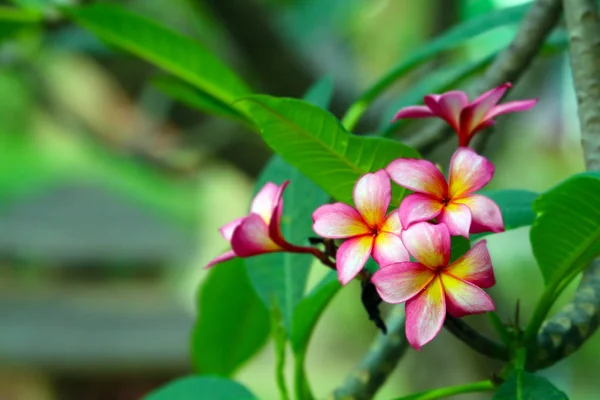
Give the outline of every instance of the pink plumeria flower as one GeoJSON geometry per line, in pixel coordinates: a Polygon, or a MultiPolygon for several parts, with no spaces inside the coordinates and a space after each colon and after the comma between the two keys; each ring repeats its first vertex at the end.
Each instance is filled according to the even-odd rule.
{"type": "Polygon", "coordinates": [[[426,221],[436,218],[438,223],[446,224],[452,236],[460,235],[469,238],[469,233],[494,232],[504,232],[504,226],[500,210],[496,203],[487,197],[474,192],[482,188],[492,179],[495,169],[492,163],[468,147],[460,147],[451,158],[448,183],[434,164],[426,160],[418,159],[398,159],[390,163],[386,169],[392,180],[402,186],[415,192],[405,197],[399,208],[399,214],[402,226],[406,229],[416,222],[426,221]]]}
{"type": "Polygon", "coordinates": [[[220,228],[220,232],[225,239],[230,242],[232,249],[212,260],[205,268],[209,268],[217,264],[231,259],[235,257],[248,257],[268,253],[283,251],[302,253],[314,253],[312,248],[296,246],[287,242],[283,237],[280,229],[283,206],[283,191],[290,181],[286,181],[280,186],[270,182],[266,183],[252,201],[249,215],[237,219],[220,228]]]}
{"type": "Polygon", "coordinates": [[[353,279],[362,269],[371,254],[375,260],[381,267],[396,262],[409,260],[409,256],[401,241],[400,235],[402,228],[396,210],[385,216],[391,199],[391,184],[388,176],[384,170],[363,175],[354,185],[353,198],[356,209],[344,203],[327,204],[320,207],[313,213],[313,229],[320,236],[333,239],[348,239],[339,247],[336,257],[336,266],[340,282],[345,285],[353,279]]]}
{"type": "Polygon", "coordinates": [[[394,304],[406,302],[406,335],[411,346],[418,350],[435,337],[442,327],[447,312],[454,317],[493,311],[495,307],[493,301],[481,288],[488,288],[496,284],[490,257],[485,240],[478,242],[463,256],[449,265],[451,246],[451,237],[447,228],[444,224],[435,225],[425,222],[419,222],[401,233],[402,239],[409,252],[417,262],[405,262],[395,263],[379,270],[372,276],[372,281],[381,298],[386,302],[394,304]]]}
{"type": "Polygon", "coordinates": [[[440,94],[432,94],[424,97],[425,106],[411,106],[403,108],[397,112],[392,122],[402,118],[417,118],[438,117],[443,119],[457,132],[459,139],[459,146],[468,146],[471,139],[478,132],[494,124],[494,118],[499,115],[514,112],[525,111],[536,105],[537,99],[513,101],[497,105],[505,93],[512,85],[508,82],[485,93],[469,104],[467,94],[461,91],[451,91],[440,94]]]}

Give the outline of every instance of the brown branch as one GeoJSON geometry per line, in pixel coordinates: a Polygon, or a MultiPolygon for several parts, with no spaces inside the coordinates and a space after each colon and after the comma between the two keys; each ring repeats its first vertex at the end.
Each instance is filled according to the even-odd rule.
{"type": "MultiPolygon", "coordinates": [[[[600,63],[600,24],[596,0],[563,0],[567,28],[569,35],[569,51],[575,89],[577,95],[578,113],[581,129],[582,144],[586,166],[588,171],[600,171],[600,75],[597,70],[600,63]]],[[[532,362],[532,369],[544,368],[553,364],[579,349],[592,334],[598,329],[600,317],[600,259],[596,259],[586,271],[572,301],[565,306],[555,315],[544,323],[538,334],[538,354],[532,362]]]]}
{"type": "Polygon", "coordinates": [[[404,332],[404,307],[396,305],[393,309],[387,324],[388,331],[387,334],[379,333],[364,357],[353,371],[349,374],[345,380],[328,398],[330,400],[362,400],[371,399],[377,391],[383,384],[389,375],[395,368],[399,361],[406,351],[408,345],[404,332]]]}
{"type": "Polygon", "coordinates": [[[463,321],[448,314],[447,313],[444,325],[447,330],[464,343],[479,353],[489,357],[505,361],[509,360],[510,356],[508,348],[502,344],[496,342],[482,335],[463,321]]]}

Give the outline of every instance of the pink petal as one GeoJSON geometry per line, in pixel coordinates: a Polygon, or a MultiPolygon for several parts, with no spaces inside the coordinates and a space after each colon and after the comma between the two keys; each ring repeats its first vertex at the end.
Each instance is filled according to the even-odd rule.
{"type": "Polygon", "coordinates": [[[458,318],[467,315],[481,313],[495,310],[494,304],[491,298],[480,288],[470,283],[461,280],[449,275],[442,273],[440,276],[444,289],[446,297],[447,311],[453,316],[458,318]]]}
{"type": "Polygon", "coordinates": [[[438,96],[431,95],[425,96],[424,101],[426,105],[430,108],[432,112],[446,121],[454,130],[459,131],[459,120],[461,111],[468,103],[468,97],[464,92],[458,91],[450,91],[438,96]]]}
{"type": "Polygon", "coordinates": [[[277,251],[282,249],[269,237],[269,230],[267,225],[260,215],[252,213],[242,222],[234,232],[232,238],[231,243],[233,251],[240,257],[247,257],[255,255],[277,251]]]}
{"type": "Polygon", "coordinates": [[[363,268],[371,253],[374,241],[374,238],[370,235],[365,235],[347,240],[338,248],[336,259],[336,263],[338,274],[338,278],[343,285],[345,285],[353,279],[363,268]]]}
{"type": "Polygon", "coordinates": [[[466,205],[471,210],[471,222],[470,233],[493,232],[502,232],[505,230],[501,212],[497,204],[489,198],[485,196],[477,194],[473,194],[453,201],[455,203],[466,205]]]}
{"type": "Polygon", "coordinates": [[[208,269],[219,263],[221,263],[229,260],[237,256],[236,255],[233,250],[232,252],[231,250],[223,254],[218,256],[208,263],[204,268],[204,269],[208,269]]]}
{"type": "Polygon", "coordinates": [[[427,106],[409,106],[401,109],[397,112],[391,122],[394,122],[399,119],[404,118],[425,118],[435,116],[427,106]]]}
{"type": "Polygon", "coordinates": [[[408,300],[406,304],[406,333],[407,339],[411,346],[417,350],[430,341],[436,336],[442,327],[445,319],[446,311],[446,305],[444,291],[439,277],[436,277],[425,289],[416,296],[408,300]]]}
{"type": "Polygon", "coordinates": [[[494,107],[486,114],[485,119],[492,119],[499,115],[508,113],[513,112],[519,112],[528,110],[534,107],[537,103],[537,99],[531,99],[529,100],[523,100],[507,102],[494,107]]]}
{"type": "Polygon", "coordinates": [[[482,188],[492,179],[495,169],[494,165],[484,157],[479,155],[472,149],[465,147],[460,147],[453,155],[450,162],[449,183],[449,197],[453,199],[467,195],[476,191],[482,188]]]}
{"type": "Polygon", "coordinates": [[[386,218],[383,224],[380,228],[380,232],[381,231],[392,233],[399,235],[401,234],[403,227],[401,223],[399,215],[398,210],[393,210],[395,211],[390,212],[386,218]]]}
{"type": "Polygon", "coordinates": [[[408,262],[403,262],[392,264],[379,270],[372,276],[371,281],[375,286],[380,296],[385,302],[393,304],[401,303],[410,299],[423,290],[435,277],[435,273],[430,269],[418,263],[408,262]]]}
{"type": "Polygon", "coordinates": [[[373,227],[382,224],[385,218],[391,198],[391,186],[389,177],[385,170],[381,170],[374,173],[368,173],[364,175],[356,182],[353,192],[353,199],[356,207],[366,223],[373,227]]]}
{"type": "Polygon", "coordinates": [[[382,268],[390,264],[399,262],[410,261],[410,256],[404,246],[400,237],[393,233],[381,232],[376,236],[372,254],[374,259],[382,268]]]}
{"type": "Polygon", "coordinates": [[[492,287],[495,283],[495,278],[490,256],[485,239],[475,244],[469,251],[445,269],[445,272],[457,278],[483,288],[487,288],[492,287]]]}
{"type": "Polygon", "coordinates": [[[244,216],[234,220],[228,223],[219,229],[219,230],[221,234],[226,240],[230,242],[234,231],[242,222],[248,216],[244,216]]]}
{"type": "Polygon", "coordinates": [[[436,225],[425,222],[419,222],[402,232],[402,240],[407,250],[417,261],[426,266],[433,269],[447,266],[450,258],[450,251],[451,247],[450,236],[448,229],[445,225],[441,224],[436,225]]]}
{"type": "Polygon", "coordinates": [[[451,236],[463,236],[468,238],[472,220],[470,208],[462,204],[450,203],[444,209],[438,218],[438,222],[447,226],[448,229],[451,236]]]}
{"type": "Polygon", "coordinates": [[[281,230],[281,219],[283,211],[283,193],[290,181],[284,181],[278,189],[278,191],[275,196],[275,201],[274,208],[272,212],[272,216],[268,222],[269,228],[269,234],[272,240],[281,247],[286,248],[288,244],[283,237],[281,230]]]}
{"type": "Polygon", "coordinates": [[[444,205],[441,201],[426,194],[415,193],[405,197],[400,205],[399,212],[400,219],[402,226],[406,228],[410,227],[413,223],[430,220],[438,216],[441,212],[444,205]]]}
{"type": "Polygon", "coordinates": [[[337,202],[339,203],[327,204],[317,208],[313,214],[313,230],[319,235],[323,237],[336,239],[357,236],[371,233],[370,229],[363,220],[359,213],[353,208],[346,204],[337,202]]]}
{"type": "Polygon", "coordinates": [[[446,196],[448,190],[446,181],[444,177],[434,164],[426,160],[418,159],[411,159],[401,158],[391,162],[386,169],[392,180],[401,186],[419,193],[428,194],[440,199],[446,196]]]}
{"type": "Polygon", "coordinates": [[[252,201],[249,212],[260,215],[267,224],[269,223],[274,210],[277,204],[281,200],[277,197],[281,192],[279,186],[271,182],[267,182],[256,195],[252,201]]]}
{"type": "Polygon", "coordinates": [[[482,121],[493,107],[497,105],[504,95],[507,90],[513,86],[509,82],[501,85],[486,92],[472,102],[469,107],[473,110],[473,119],[478,121],[482,121]]]}

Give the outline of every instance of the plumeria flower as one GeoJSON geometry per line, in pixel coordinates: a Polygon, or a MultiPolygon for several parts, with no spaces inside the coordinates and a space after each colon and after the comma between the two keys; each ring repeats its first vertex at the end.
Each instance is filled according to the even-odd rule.
{"type": "Polygon", "coordinates": [[[212,260],[205,268],[209,268],[217,264],[231,259],[235,257],[248,257],[272,252],[285,251],[301,253],[315,253],[313,248],[296,246],[287,242],[282,235],[280,226],[283,207],[283,191],[290,181],[286,181],[280,186],[268,181],[252,200],[249,215],[237,219],[223,226],[219,231],[225,239],[230,242],[232,249],[212,260]]]}
{"type": "Polygon", "coordinates": [[[451,236],[459,235],[469,238],[469,233],[492,232],[501,232],[505,230],[500,210],[496,203],[487,197],[473,192],[482,188],[492,179],[495,169],[492,163],[468,147],[460,147],[451,158],[448,183],[434,164],[426,160],[418,159],[398,159],[390,163],[386,169],[392,180],[402,186],[415,192],[405,197],[399,208],[399,214],[402,226],[406,229],[416,222],[427,221],[436,218],[438,222],[447,225],[451,236]]]}
{"type": "Polygon", "coordinates": [[[320,236],[333,239],[348,239],[339,247],[336,257],[336,266],[340,282],[345,285],[355,277],[362,269],[371,254],[375,260],[381,267],[396,262],[409,260],[409,255],[403,245],[399,235],[402,229],[396,210],[385,216],[391,199],[391,184],[388,176],[384,169],[380,171],[363,175],[354,185],[353,198],[356,209],[344,203],[327,204],[320,207],[313,213],[313,229],[320,236]]]}
{"type": "Polygon", "coordinates": [[[536,104],[537,99],[513,101],[497,105],[505,93],[512,85],[508,82],[485,93],[469,104],[467,94],[461,91],[451,91],[441,94],[432,94],[424,97],[425,106],[411,106],[403,108],[397,112],[393,121],[403,118],[417,118],[438,117],[443,119],[457,132],[459,139],[459,146],[468,146],[471,139],[477,132],[495,124],[494,118],[499,115],[508,113],[528,110],[536,104]]]}
{"type": "Polygon", "coordinates": [[[480,288],[488,288],[496,284],[490,257],[485,240],[478,242],[463,256],[449,265],[451,249],[451,238],[447,227],[442,224],[435,225],[425,222],[420,222],[402,232],[401,236],[405,246],[416,261],[395,263],[379,270],[372,276],[372,281],[381,298],[386,302],[394,304],[406,302],[406,335],[411,346],[418,350],[435,337],[442,327],[447,312],[454,317],[461,317],[466,315],[486,312],[495,310],[494,301],[480,288]]]}

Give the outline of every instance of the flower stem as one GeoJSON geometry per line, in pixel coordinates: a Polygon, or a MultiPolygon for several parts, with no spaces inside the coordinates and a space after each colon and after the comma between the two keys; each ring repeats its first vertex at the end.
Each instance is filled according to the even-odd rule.
{"type": "Polygon", "coordinates": [[[313,396],[309,387],[304,366],[305,352],[300,352],[295,355],[294,369],[294,388],[295,392],[296,400],[313,400],[313,396]]]}
{"type": "Polygon", "coordinates": [[[500,318],[497,313],[492,311],[487,313],[486,314],[490,323],[500,338],[503,343],[508,346],[512,341],[512,334],[508,331],[500,318]]]}
{"type": "Polygon", "coordinates": [[[445,320],[444,325],[451,333],[470,347],[479,353],[499,360],[508,361],[510,357],[509,351],[507,347],[488,338],[480,334],[474,329],[463,321],[448,314],[445,320]]]}
{"type": "Polygon", "coordinates": [[[394,399],[395,400],[430,400],[447,398],[449,396],[460,394],[484,391],[489,391],[495,388],[494,384],[489,380],[476,382],[462,385],[451,386],[422,392],[394,399]]]}

